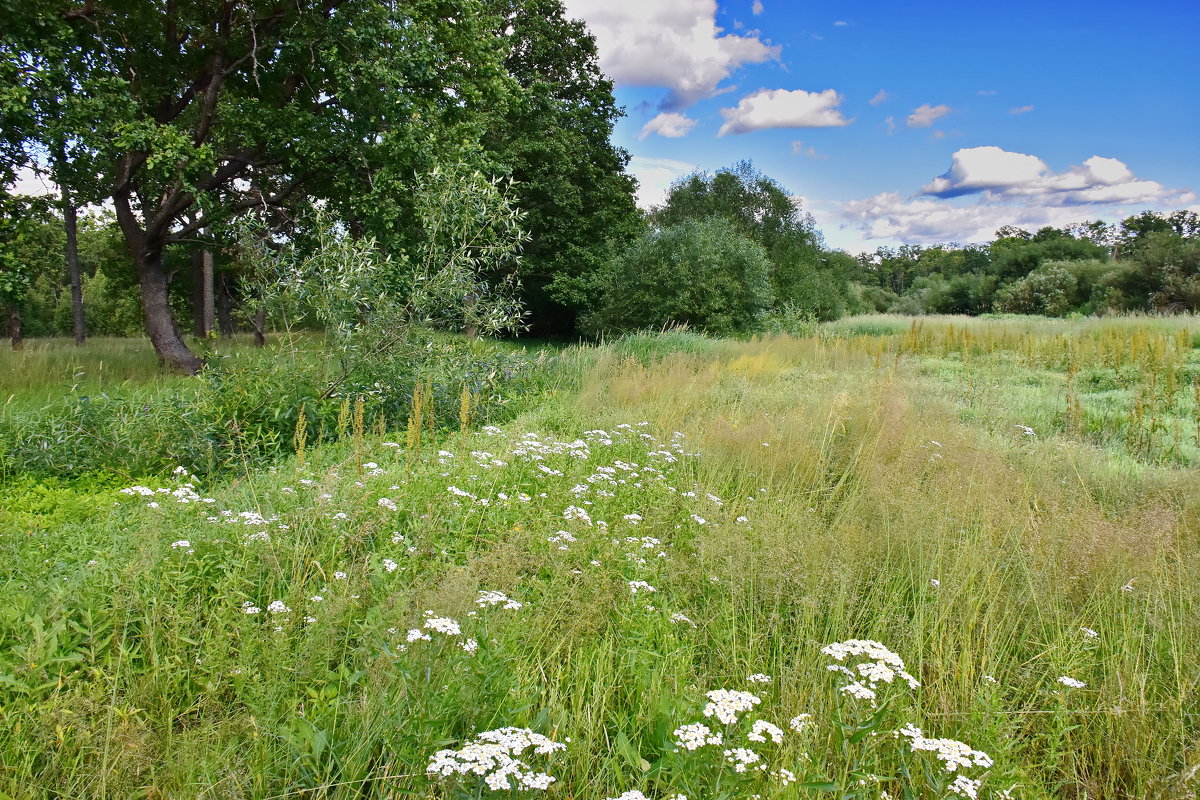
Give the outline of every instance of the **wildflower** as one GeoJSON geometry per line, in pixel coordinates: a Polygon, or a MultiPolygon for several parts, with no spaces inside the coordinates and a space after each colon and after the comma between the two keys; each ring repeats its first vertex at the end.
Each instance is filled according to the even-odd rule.
{"type": "Polygon", "coordinates": [[[323,601],[323,597],[319,595],[315,595],[309,599],[312,602],[319,603],[323,601]]]}
{"type": "Polygon", "coordinates": [[[811,718],[811,714],[803,713],[792,718],[788,723],[790,728],[797,733],[802,731],[811,718]]]}
{"type": "Polygon", "coordinates": [[[566,748],[566,744],[558,743],[527,729],[508,727],[480,733],[458,750],[446,749],[438,751],[430,757],[427,773],[435,776],[472,775],[482,777],[488,788],[494,791],[517,789],[547,789],[556,779],[549,774],[536,772],[516,757],[531,749],[534,754],[547,755],[566,748]]]}
{"type": "Polygon", "coordinates": [[[673,733],[676,738],[675,745],[690,751],[694,751],[706,745],[721,745],[724,737],[720,731],[714,732],[707,726],[702,723],[693,723],[677,728],[673,733]]]}
{"type": "Polygon", "coordinates": [[[862,660],[856,665],[857,673],[839,664],[828,665],[830,670],[842,672],[853,680],[838,688],[841,692],[855,698],[874,702],[876,698],[875,690],[880,683],[891,684],[897,676],[905,681],[913,690],[920,686],[919,682],[905,670],[904,663],[900,657],[877,641],[856,639],[831,644],[822,649],[822,653],[842,662],[853,657],[862,660]]]}
{"type": "Polygon", "coordinates": [[[703,518],[695,514],[691,514],[691,519],[699,525],[706,525],[707,521],[703,518]]]}
{"type": "Polygon", "coordinates": [[[433,616],[432,612],[426,611],[427,618],[424,623],[424,627],[446,635],[455,636],[461,634],[461,628],[458,622],[451,618],[433,616]]]}
{"type": "Polygon", "coordinates": [[[632,790],[624,793],[615,798],[607,798],[607,800],[649,800],[640,790],[632,790]]]}
{"type": "Polygon", "coordinates": [[[427,633],[419,629],[408,629],[406,636],[406,641],[410,643],[417,641],[431,641],[431,636],[427,633]]]}
{"type": "Polygon", "coordinates": [[[623,518],[631,524],[635,525],[643,521],[643,517],[640,515],[635,513],[623,515],[623,518]]]}
{"type": "Polygon", "coordinates": [[[783,730],[777,726],[765,720],[756,720],[753,724],[751,732],[746,737],[751,741],[762,742],[766,742],[769,737],[772,742],[777,744],[782,742],[783,738],[783,730]]]}
{"type": "Polygon", "coordinates": [[[333,575],[335,580],[345,580],[347,577],[347,573],[343,571],[335,571],[333,575]]]}
{"type": "Polygon", "coordinates": [[[389,498],[384,497],[377,500],[377,505],[393,512],[398,510],[397,504],[389,498]]]}
{"type": "Polygon", "coordinates": [[[751,683],[770,683],[772,680],[771,676],[760,673],[751,674],[746,680],[751,683]]]}
{"type": "Polygon", "coordinates": [[[303,621],[308,624],[312,624],[317,622],[316,618],[310,615],[303,617],[303,621]]]}
{"type": "Polygon", "coordinates": [[[496,591],[480,591],[476,600],[476,605],[481,608],[489,606],[502,605],[505,610],[518,610],[523,607],[523,604],[510,598],[502,592],[496,591]]]}
{"type": "Polygon", "coordinates": [[[746,516],[738,516],[735,520],[736,523],[742,524],[750,522],[746,516]]]}
{"type": "Polygon", "coordinates": [[[755,752],[746,748],[734,748],[723,752],[727,762],[734,765],[734,770],[739,773],[745,773],[750,765],[754,764],[760,761],[760,756],[755,752]]]}
{"type": "Polygon", "coordinates": [[[720,689],[706,692],[710,701],[702,710],[705,717],[715,717],[724,724],[732,724],[736,722],[739,714],[752,709],[754,705],[761,703],[761,699],[749,692],[720,689]]]}
{"type": "Polygon", "coordinates": [[[459,643],[459,647],[472,656],[477,650],[479,646],[478,641],[473,638],[469,638],[459,643]]]}
{"type": "Polygon", "coordinates": [[[973,780],[964,775],[959,775],[955,779],[948,787],[949,791],[954,794],[976,800],[982,782],[979,780],[973,780]]]}
{"type": "Polygon", "coordinates": [[[777,779],[785,786],[786,786],[797,781],[795,773],[785,768],[780,768],[778,771],[770,773],[772,777],[777,779]]]}
{"type": "Polygon", "coordinates": [[[1083,682],[1068,676],[1062,676],[1058,678],[1058,682],[1061,684],[1071,688],[1085,688],[1087,684],[1083,682]]]}
{"type": "Polygon", "coordinates": [[[1084,633],[1087,638],[1098,639],[1100,636],[1098,632],[1093,629],[1086,627],[1081,627],[1080,630],[1084,633]]]}
{"type": "Polygon", "coordinates": [[[636,595],[640,592],[645,592],[652,593],[657,591],[655,587],[644,581],[638,580],[628,581],[628,583],[631,593],[636,595]]]}
{"type": "Polygon", "coordinates": [[[933,588],[940,588],[941,584],[940,580],[936,579],[930,579],[930,583],[933,588]]]}
{"type": "Polygon", "coordinates": [[[909,723],[902,729],[896,732],[897,736],[907,737],[913,752],[922,751],[933,753],[937,759],[943,762],[944,769],[948,772],[953,773],[959,770],[974,767],[992,767],[993,761],[990,756],[984,752],[973,749],[963,742],[951,739],[937,739],[925,737],[922,730],[909,723]]]}
{"type": "Polygon", "coordinates": [[[271,614],[289,613],[291,610],[282,600],[274,600],[268,605],[267,609],[271,614]]]}
{"type": "Polygon", "coordinates": [[[252,601],[245,601],[241,607],[241,613],[249,615],[254,615],[261,612],[261,608],[257,607],[252,601]]]}
{"type": "Polygon", "coordinates": [[[1034,437],[1038,436],[1032,428],[1025,425],[1018,424],[1014,426],[1021,430],[1025,436],[1034,437]]]}
{"type": "Polygon", "coordinates": [[[690,624],[693,627],[697,627],[696,623],[685,615],[679,612],[670,614],[669,621],[675,624],[684,623],[690,624]]]}
{"type": "Polygon", "coordinates": [[[581,521],[590,526],[592,522],[591,518],[587,511],[574,505],[570,505],[563,511],[563,519],[570,520],[576,519],[581,521]]]}
{"type": "Polygon", "coordinates": [[[394,560],[384,558],[381,562],[386,571],[390,573],[395,571],[398,567],[398,565],[394,560]]]}
{"type": "Polygon", "coordinates": [[[190,541],[186,540],[179,540],[172,543],[171,545],[171,549],[188,548],[192,547],[190,541]]]}

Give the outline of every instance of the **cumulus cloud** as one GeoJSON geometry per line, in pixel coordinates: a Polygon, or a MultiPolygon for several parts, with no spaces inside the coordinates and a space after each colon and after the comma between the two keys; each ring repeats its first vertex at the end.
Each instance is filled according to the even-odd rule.
{"type": "Polygon", "coordinates": [[[718,131],[718,137],[730,134],[742,134],[758,130],[774,128],[813,128],[846,126],[850,123],[837,108],[843,98],[832,88],[821,92],[808,92],[804,90],[761,89],[741,99],[736,107],[720,109],[726,121],[718,131]]]}
{"type": "Polygon", "coordinates": [[[696,170],[699,165],[672,159],[633,156],[628,166],[628,170],[639,182],[636,200],[639,207],[646,209],[662,204],[672,183],[696,170]]]}
{"type": "Polygon", "coordinates": [[[860,232],[863,238],[923,243],[950,241],[968,242],[990,239],[997,228],[1009,224],[1030,228],[1066,225],[1084,216],[1118,218],[1141,208],[1180,208],[1196,202],[1195,192],[1168,188],[1157,182],[1138,178],[1122,160],[1094,155],[1080,164],[1055,173],[1040,157],[987,146],[961,149],[953,154],[950,170],[926,184],[915,197],[906,197],[897,192],[879,194],[869,198],[843,203],[840,208],[841,219],[860,232]]]}
{"type": "Polygon", "coordinates": [[[664,104],[665,110],[678,110],[720,92],[719,85],[743,64],[764,62],[779,56],[780,48],[765,42],[756,34],[727,34],[715,24],[716,0],[675,0],[669,4],[643,0],[565,0],[569,16],[585,20],[596,38],[601,67],[619,84],[667,88],[670,92],[664,104]]]}
{"type": "Polygon", "coordinates": [[[696,125],[698,121],[678,112],[665,112],[659,114],[647,122],[640,132],[639,139],[644,139],[653,133],[668,138],[680,138],[684,136],[696,125]]]}
{"type": "Polygon", "coordinates": [[[1015,115],[1025,114],[1034,110],[1034,105],[1026,105],[1024,106],[1011,108],[1009,112],[1010,114],[1015,115]]]}
{"type": "Polygon", "coordinates": [[[1100,203],[1153,203],[1166,201],[1175,195],[1158,182],[1138,179],[1126,165],[1118,159],[1095,156],[1056,174],[1037,156],[1007,151],[994,146],[959,149],[953,154],[951,168],[921,189],[923,195],[944,198],[985,193],[1000,198],[1038,198],[1044,203],[1064,206],[1100,203]]]}
{"type": "Polygon", "coordinates": [[[913,110],[906,120],[906,124],[910,127],[929,127],[939,118],[949,113],[951,109],[946,105],[931,106],[930,104],[926,103],[913,110]]]}
{"type": "Polygon", "coordinates": [[[929,244],[940,242],[976,242],[992,239],[996,230],[1006,224],[1038,229],[1047,225],[1061,226],[1079,220],[1078,210],[1060,207],[997,205],[982,203],[958,205],[931,198],[907,198],[898,193],[882,193],[866,199],[841,204],[840,216],[861,232],[862,238],[929,244]]]}
{"type": "Polygon", "coordinates": [[[752,13],[755,15],[759,15],[763,13],[764,9],[763,5],[762,0],[754,0],[752,7],[752,13]]]}
{"type": "Polygon", "coordinates": [[[886,101],[889,96],[885,90],[881,89],[868,101],[871,106],[877,106],[886,101]]]}

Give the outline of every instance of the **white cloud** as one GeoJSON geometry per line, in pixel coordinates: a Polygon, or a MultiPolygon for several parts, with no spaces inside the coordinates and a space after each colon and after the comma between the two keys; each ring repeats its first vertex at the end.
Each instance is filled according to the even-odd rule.
{"type": "Polygon", "coordinates": [[[1024,106],[1011,108],[1009,112],[1010,114],[1015,115],[1025,114],[1034,110],[1034,105],[1026,105],[1024,106]]]}
{"type": "Polygon", "coordinates": [[[932,106],[926,103],[913,110],[906,120],[906,124],[910,127],[930,127],[934,121],[950,112],[950,106],[944,105],[932,106]]]}
{"type": "Polygon", "coordinates": [[[752,7],[752,13],[755,15],[759,15],[763,13],[764,9],[763,5],[762,0],[754,0],[752,7]]]}
{"type": "Polygon", "coordinates": [[[828,155],[818,153],[812,145],[806,148],[803,141],[797,140],[791,143],[791,150],[793,154],[799,155],[803,155],[810,158],[823,160],[828,159],[828,155]]]}
{"type": "Polygon", "coordinates": [[[900,193],[882,193],[866,199],[842,203],[840,216],[860,231],[863,239],[889,240],[910,243],[958,242],[965,243],[991,240],[997,229],[1005,225],[1038,228],[1048,225],[1060,226],[1080,220],[1078,209],[1058,207],[998,205],[982,203],[959,205],[932,198],[905,199],[900,193]]]}
{"type": "Polygon", "coordinates": [[[716,0],[675,0],[667,4],[650,0],[566,0],[565,5],[570,16],[584,19],[596,37],[601,67],[619,84],[668,88],[670,92],[665,105],[672,109],[683,108],[720,92],[718,85],[743,64],[763,62],[778,57],[781,48],[766,43],[756,34],[741,35],[727,34],[715,24],[716,0]]]}
{"type": "Polygon", "coordinates": [[[893,116],[888,116],[885,120],[888,130],[889,135],[895,132],[896,126],[895,121],[893,116]]]}
{"type": "Polygon", "coordinates": [[[881,89],[868,101],[871,106],[877,106],[886,101],[889,96],[885,90],[881,89]]]}
{"type": "Polygon", "coordinates": [[[1037,180],[1050,170],[1039,157],[1006,151],[994,146],[960,149],[954,153],[950,170],[932,181],[921,190],[923,194],[946,197],[981,191],[1001,191],[1037,180]]]}
{"type": "Polygon", "coordinates": [[[638,139],[644,139],[653,133],[668,138],[680,138],[684,136],[696,125],[698,121],[678,112],[665,112],[659,114],[647,122],[642,129],[638,139]]]}
{"type": "Polygon", "coordinates": [[[1196,202],[1196,193],[1182,189],[1168,189],[1158,182],[1140,179],[1119,159],[1094,156],[1057,174],[1039,157],[988,146],[961,149],[954,153],[950,170],[925,185],[916,197],[905,197],[895,191],[841,204],[840,217],[866,239],[926,243],[952,241],[964,242],[990,240],[998,227],[1010,224],[1030,228],[1065,225],[1085,217],[1118,219],[1143,208],[1180,208],[1196,202]]]}
{"type": "Polygon", "coordinates": [[[842,21],[838,20],[840,21],[836,21],[832,24],[836,27],[844,27],[849,25],[849,23],[845,21],[842,21]]]}
{"type": "Polygon", "coordinates": [[[1095,156],[1056,174],[1039,157],[1004,150],[994,146],[959,149],[953,154],[951,169],[922,188],[922,195],[947,198],[970,194],[987,194],[999,198],[1037,198],[1046,205],[1131,204],[1179,203],[1182,196],[1178,190],[1169,190],[1158,182],[1138,179],[1126,165],[1118,159],[1095,156]]]}
{"type": "Polygon", "coordinates": [[[993,96],[999,93],[993,89],[987,89],[985,90],[978,90],[977,94],[981,96],[993,96]]]}
{"type": "Polygon", "coordinates": [[[833,89],[817,92],[779,89],[775,90],[761,89],[741,99],[736,107],[720,109],[726,120],[718,132],[718,137],[730,134],[740,134],[771,128],[812,128],[845,126],[850,123],[837,108],[843,98],[833,89]]]}
{"type": "Polygon", "coordinates": [[[698,165],[678,160],[635,156],[630,160],[628,171],[638,180],[637,205],[645,209],[662,204],[672,183],[696,170],[698,165]]]}

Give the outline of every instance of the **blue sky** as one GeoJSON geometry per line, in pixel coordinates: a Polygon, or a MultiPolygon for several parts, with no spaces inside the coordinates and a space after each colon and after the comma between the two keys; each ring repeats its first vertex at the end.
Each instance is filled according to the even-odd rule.
{"type": "Polygon", "coordinates": [[[642,181],[641,203],[655,203],[671,180],[695,168],[714,170],[746,158],[800,197],[831,245],[856,252],[882,244],[983,241],[1004,223],[1033,228],[1099,218],[1116,219],[1141,210],[1200,209],[1200,1],[1125,2],[1060,0],[982,4],[970,2],[791,2],[772,0],[565,0],[569,14],[585,19],[596,36],[602,65],[617,83],[616,98],[628,111],[614,139],[635,157],[630,168],[642,181]]]}

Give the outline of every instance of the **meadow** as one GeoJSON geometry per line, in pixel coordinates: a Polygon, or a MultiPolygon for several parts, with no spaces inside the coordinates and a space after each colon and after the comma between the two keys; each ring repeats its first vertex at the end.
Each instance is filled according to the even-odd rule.
{"type": "MultiPolygon", "coordinates": [[[[194,470],[47,479],[8,475],[0,499],[0,798],[455,798],[530,795],[582,798],[1193,798],[1200,783],[1200,339],[1197,317],[1057,320],[869,316],[825,324],[812,336],[720,341],[684,331],[634,335],[537,359],[539,395],[492,422],[471,415],[471,402],[414,391],[407,419],[376,427],[352,404],[320,447],[301,432],[273,459],[245,455],[238,469],[196,476],[194,470]]],[[[97,359],[76,360],[50,345],[19,368],[3,354],[4,396],[26,411],[50,400],[68,372],[95,375],[97,359]]],[[[103,379],[149,396],[176,381],[110,343],[103,379]]]]}

